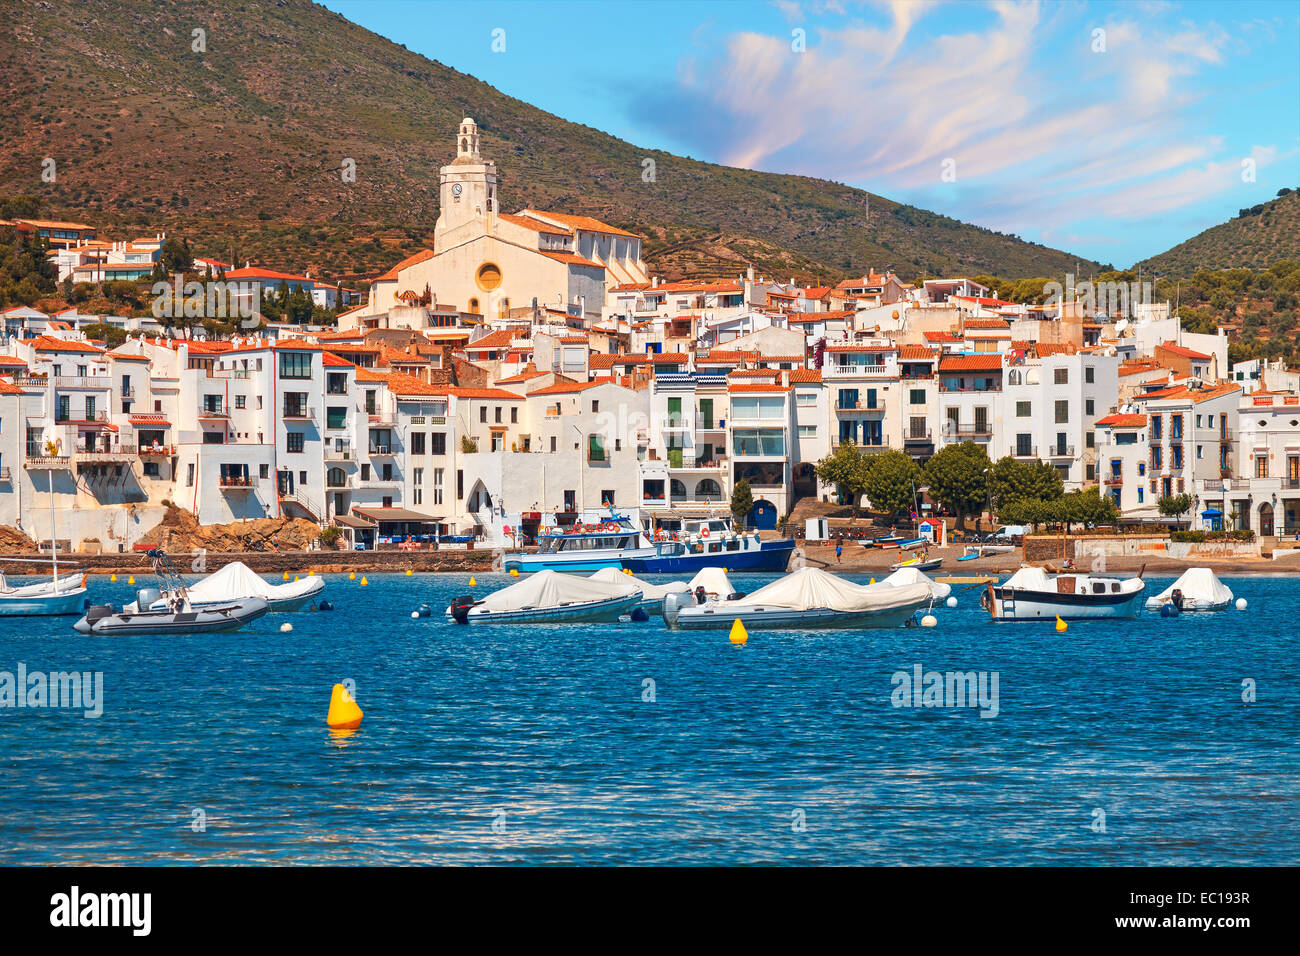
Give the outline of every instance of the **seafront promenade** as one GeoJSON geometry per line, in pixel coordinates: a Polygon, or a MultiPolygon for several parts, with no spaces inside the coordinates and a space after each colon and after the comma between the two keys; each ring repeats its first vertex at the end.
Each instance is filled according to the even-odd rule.
{"type": "MultiPolygon", "coordinates": [[[[408,570],[419,572],[483,572],[492,570],[495,554],[490,550],[393,551],[345,551],[207,552],[201,571],[193,565],[197,553],[173,552],[171,556],[183,574],[210,573],[233,561],[240,561],[258,574],[283,574],[370,572],[398,573],[408,570]]],[[[102,554],[74,554],[60,557],[60,566],[95,575],[122,574],[152,574],[150,559],[144,551],[102,554]]],[[[34,554],[0,554],[0,572],[7,576],[32,575],[50,577],[49,560],[33,562],[34,554]]]]}

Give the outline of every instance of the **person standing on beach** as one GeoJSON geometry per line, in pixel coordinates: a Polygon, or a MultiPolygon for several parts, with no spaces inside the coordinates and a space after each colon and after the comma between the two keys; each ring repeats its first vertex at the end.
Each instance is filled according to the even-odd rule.
{"type": "Polygon", "coordinates": [[[837,564],[842,562],[842,552],[843,548],[842,544],[842,540],[837,540],[836,549],[835,551],[837,559],[837,564]]]}

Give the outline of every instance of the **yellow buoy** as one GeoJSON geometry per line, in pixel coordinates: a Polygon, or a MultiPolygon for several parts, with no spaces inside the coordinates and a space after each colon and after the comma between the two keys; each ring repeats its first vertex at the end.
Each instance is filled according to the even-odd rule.
{"type": "Polygon", "coordinates": [[[519,572],[517,568],[511,568],[509,574],[514,577],[519,577],[519,572]]]}
{"type": "Polygon", "coordinates": [[[1056,630],[1059,632],[1063,632],[1067,630],[1068,626],[1066,622],[1058,615],[1056,617],[1056,630]]]}
{"type": "Polygon", "coordinates": [[[131,585],[135,585],[135,580],[133,576],[129,576],[127,584],[131,585]]]}
{"type": "Polygon", "coordinates": [[[356,580],[356,575],[355,571],[349,573],[349,580],[356,580]]]}
{"type": "Polygon", "coordinates": [[[314,576],[314,568],[313,570],[309,570],[307,573],[309,577],[314,576]]]}
{"type": "Polygon", "coordinates": [[[740,619],[736,618],[733,622],[729,635],[729,639],[732,644],[741,645],[746,644],[748,635],[746,630],[740,619]]]}
{"type": "Polygon", "coordinates": [[[114,573],[110,575],[110,581],[112,582],[116,582],[117,580],[117,575],[114,573]]]}
{"type": "Polygon", "coordinates": [[[327,723],[330,728],[337,729],[355,729],[359,727],[363,718],[363,712],[343,685],[336,683],[333,688],[327,716],[327,723]]]}
{"type": "Polygon", "coordinates": [[[869,584],[873,584],[873,585],[877,582],[873,576],[872,578],[870,578],[869,584]]]}
{"type": "Polygon", "coordinates": [[[299,575],[294,575],[293,580],[295,582],[299,581],[299,575]]]}
{"type": "Polygon", "coordinates": [[[408,576],[412,576],[413,574],[413,570],[411,569],[407,569],[405,573],[407,577],[408,576]]]}
{"type": "Polygon", "coordinates": [[[471,577],[469,581],[469,587],[473,587],[477,585],[477,583],[474,577],[471,577]]]}
{"type": "Polygon", "coordinates": [[[286,569],[286,571],[284,571],[282,576],[282,580],[287,581],[289,580],[289,574],[286,569]]]}
{"type": "Polygon", "coordinates": [[[368,582],[367,578],[363,575],[360,581],[360,586],[367,586],[368,582]]]}

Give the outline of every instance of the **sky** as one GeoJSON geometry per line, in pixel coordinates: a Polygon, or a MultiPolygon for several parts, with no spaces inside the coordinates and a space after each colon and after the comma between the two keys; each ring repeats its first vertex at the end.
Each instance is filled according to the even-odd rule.
{"type": "Polygon", "coordinates": [[[1122,268],[1164,250],[1290,187],[1300,189],[1300,0],[1069,2],[751,0],[324,0],[324,6],[381,35],[560,117],[599,129],[639,146],[733,166],[826,178],[1122,268]]]}

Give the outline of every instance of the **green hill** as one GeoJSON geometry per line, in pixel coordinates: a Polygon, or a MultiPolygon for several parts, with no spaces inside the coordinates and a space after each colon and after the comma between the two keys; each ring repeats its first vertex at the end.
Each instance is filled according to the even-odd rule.
{"type": "Polygon", "coordinates": [[[0,126],[0,194],[36,194],[51,214],[119,225],[116,236],[162,227],[193,239],[196,253],[334,275],[373,272],[429,242],[436,215],[438,168],[450,159],[455,124],[466,114],[478,120],[485,155],[499,163],[503,209],[531,206],[592,215],[647,235],[647,258],[670,248],[669,264],[701,260],[730,271],[735,260],[822,281],[892,265],[901,275],[994,273],[1011,278],[1052,275],[1092,265],[1074,256],[877,196],[852,188],[828,181],[719,166],[646,149],[543,112],[451,68],[418,55],[306,0],[203,2],[168,0],[123,5],[119,0],[44,0],[8,8],[10,42],[0,45],[0,89],[9,119],[0,126]],[[356,161],[356,183],[345,183],[339,171],[345,159],[356,161]],[[41,181],[42,161],[57,162],[56,182],[41,181]],[[654,182],[643,182],[643,159],[657,164],[654,182]],[[193,52],[195,29],[205,30],[206,52],[193,52]]]}
{"type": "Polygon", "coordinates": [[[1179,276],[1189,276],[1201,269],[1215,270],[1245,268],[1263,269],[1282,259],[1300,260],[1300,191],[1289,189],[1275,199],[1241,211],[1237,217],[1207,230],[1163,253],[1138,263],[1144,271],[1179,276]]]}

